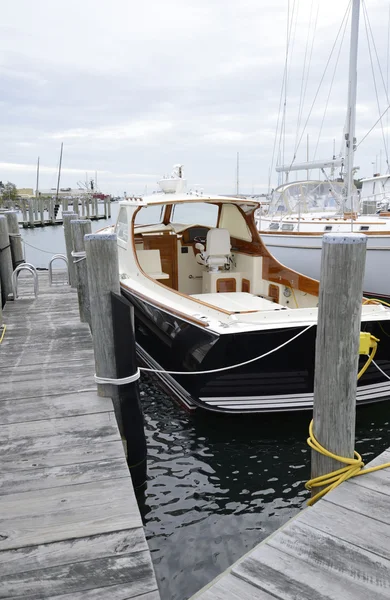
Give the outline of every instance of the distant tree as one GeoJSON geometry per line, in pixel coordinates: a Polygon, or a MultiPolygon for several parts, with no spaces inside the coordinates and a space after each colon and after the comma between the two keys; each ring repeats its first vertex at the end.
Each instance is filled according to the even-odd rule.
{"type": "Polygon", "coordinates": [[[6,201],[10,200],[14,202],[17,200],[17,190],[16,185],[8,181],[5,185],[1,181],[0,192],[0,196],[3,202],[6,201]]]}

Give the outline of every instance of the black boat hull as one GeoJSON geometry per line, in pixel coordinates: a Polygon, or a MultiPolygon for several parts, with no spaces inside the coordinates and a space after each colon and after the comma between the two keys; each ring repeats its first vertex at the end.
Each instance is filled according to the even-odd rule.
{"type": "MultiPolygon", "coordinates": [[[[207,373],[183,375],[156,373],[165,386],[188,410],[200,408],[217,412],[236,413],[246,413],[309,410],[313,407],[314,358],[316,327],[311,327],[290,343],[264,358],[241,367],[220,371],[216,370],[247,361],[268,352],[286,342],[304,330],[306,326],[269,329],[264,331],[216,334],[207,328],[193,323],[140,297],[124,287],[121,291],[135,307],[135,323],[138,354],[142,363],[156,370],[177,371],[183,372],[216,371],[207,373]]],[[[363,404],[390,399],[390,381],[372,364],[358,383],[357,404],[363,404]]],[[[362,330],[366,330],[381,339],[375,361],[390,378],[390,322],[386,322],[386,333],[383,325],[376,322],[362,323],[362,330]]],[[[360,367],[366,362],[366,357],[360,357],[360,367]]]]}

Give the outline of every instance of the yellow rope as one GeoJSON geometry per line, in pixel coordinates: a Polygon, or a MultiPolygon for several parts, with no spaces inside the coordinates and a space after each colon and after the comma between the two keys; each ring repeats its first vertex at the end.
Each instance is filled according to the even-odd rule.
{"type": "Polygon", "coordinates": [[[0,339],[0,344],[2,343],[5,333],[6,329],[6,325],[4,323],[3,328],[0,339]]]}
{"type": "Polygon", "coordinates": [[[290,286],[290,287],[293,297],[294,300],[296,305],[296,308],[299,308],[297,300],[295,294],[294,290],[292,286],[290,286]]]}
{"type": "Polygon", "coordinates": [[[379,303],[384,305],[390,307],[390,303],[388,303],[382,300],[374,298],[369,298],[371,299],[367,299],[363,302],[363,306],[364,305],[371,303],[379,303]]]}
{"type": "MultiPolygon", "coordinates": [[[[305,486],[308,490],[319,487],[325,487],[321,491],[314,495],[308,502],[309,507],[313,504],[327,493],[335,488],[345,481],[353,477],[358,476],[377,471],[384,468],[390,467],[390,462],[366,469],[362,470],[364,466],[364,463],[361,456],[358,452],[354,451],[354,458],[348,458],[337,455],[331,452],[321,445],[315,437],[313,431],[313,419],[309,426],[309,437],[307,440],[308,445],[314,450],[325,456],[333,459],[346,465],[346,466],[324,475],[313,478],[308,481],[305,486]]],[[[358,379],[363,375],[374,358],[377,348],[378,339],[371,335],[371,345],[372,351],[365,364],[358,374],[358,379]]]]}

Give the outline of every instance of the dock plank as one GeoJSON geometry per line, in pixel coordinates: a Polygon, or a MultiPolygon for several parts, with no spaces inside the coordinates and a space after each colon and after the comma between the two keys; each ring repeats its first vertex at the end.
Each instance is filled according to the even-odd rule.
{"type": "Polygon", "coordinates": [[[106,412],[112,412],[112,404],[111,399],[103,398],[99,397],[95,391],[71,393],[53,396],[37,397],[32,403],[30,398],[19,398],[11,400],[0,399],[0,425],[57,418],[76,416],[106,412]]]}

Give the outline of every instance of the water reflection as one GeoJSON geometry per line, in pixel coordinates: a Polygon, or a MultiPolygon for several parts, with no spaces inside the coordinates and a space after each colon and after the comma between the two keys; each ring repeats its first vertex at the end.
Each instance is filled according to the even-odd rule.
{"type": "MultiPolygon", "coordinates": [[[[259,415],[243,418],[208,414],[188,415],[161,392],[152,381],[144,378],[142,386],[143,402],[147,429],[149,461],[149,483],[143,501],[143,517],[163,600],[182,600],[189,597],[295,514],[308,497],[303,485],[309,476],[310,455],[306,442],[310,414],[298,413],[287,415],[259,415]]],[[[359,409],[357,423],[357,448],[367,460],[389,446],[390,403],[359,409]]]]}

